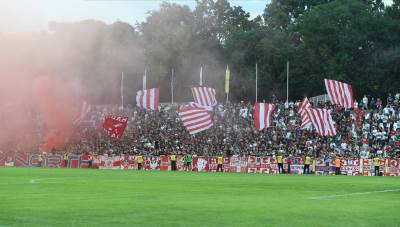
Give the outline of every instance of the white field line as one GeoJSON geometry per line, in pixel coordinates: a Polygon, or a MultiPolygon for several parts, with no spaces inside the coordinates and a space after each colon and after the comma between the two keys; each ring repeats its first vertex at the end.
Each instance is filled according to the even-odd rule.
{"type": "MultiPolygon", "coordinates": [[[[36,178],[38,179],[33,179],[29,180],[29,183],[33,184],[40,183],[40,181],[48,180],[52,180],[57,179],[59,178],[36,178]]],[[[48,183],[59,183],[57,182],[45,182],[48,183]]]]}
{"type": "Polygon", "coordinates": [[[327,199],[341,197],[351,196],[358,195],[364,195],[376,193],[396,192],[399,192],[400,190],[400,189],[389,189],[387,190],[373,191],[359,192],[343,194],[331,195],[324,196],[310,197],[307,199],[317,199],[315,200],[322,199],[327,199]]]}
{"type": "MultiPolygon", "coordinates": [[[[37,184],[43,181],[48,180],[55,180],[59,178],[35,178],[37,179],[32,179],[27,182],[0,182],[0,185],[26,185],[28,183],[33,184],[37,184]]],[[[42,182],[45,183],[63,183],[61,182],[42,182]]]]}

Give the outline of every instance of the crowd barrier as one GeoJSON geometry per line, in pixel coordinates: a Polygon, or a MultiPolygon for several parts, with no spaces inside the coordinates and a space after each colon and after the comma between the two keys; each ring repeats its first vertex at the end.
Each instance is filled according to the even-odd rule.
{"type": "MultiPolygon", "coordinates": [[[[40,166],[37,155],[24,152],[0,152],[0,167],[39,167],[37,166],[52,168],[56,167],[79,168],[89,168],[88,156],[84,155],[69,155],[66,165],[63,159],[63,155],[45,155],[40,166]]],[[[224,157],[222,168],[224,172],[249,173],[274,174],[278,174],[278,167],[276,158],[272,157],[257,157],[253,156],[243,157],[237,157],[224,157]]],[[[107,169],[123,169],[121,170],[137,169],[137,164],[135,161],[135,156],[98,155],[93,157],[92,168],[107,169]]],[[[347,159],[342,161],[341,170],[341,175],[353,175],[374,176],[374,167],[372,159],[347,159]]],[[[152,170],[167,171],[171,170],[171,164],[168,156],[162,155],[161,156],[143,157],[142,170],[152,170]]],[[[194,156],[191,167],[192,171],[201,172],[217,172],[217,161],[216,157],[204,156],[198,157],[194,156]]],[[[315,159],[310,166],[310,171],[315,174],[319,175],[323,175],[327,174],[331,175],[335,174],[335,169],[334,160],[328,163],[321,159],[315,159]]],[[[380,162],[380,171],[383,176],[399,176],[399,159],[382,159],[380,162]]],[[[290,173],[297,175],[303,174],[304,166],[304,160],[301,158],[291,158],[290,173]]],[[[176,163],[178,172],[184,170],[183,156],[178,155],[176,163]]],[[[288,165],[284,158],[284,170],[288,173],[288,165]]]]}

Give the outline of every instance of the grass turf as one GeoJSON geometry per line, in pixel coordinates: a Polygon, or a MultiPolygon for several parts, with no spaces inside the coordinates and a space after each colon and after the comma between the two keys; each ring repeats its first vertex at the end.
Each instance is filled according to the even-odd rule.
{"type": "Polygon", "coordinates": [[[0,168],[0,226],[400,226],[400,191],[376,192],[384,190],[400,190],[400,178],[390,177],[305,176],[247,174],[175,172],[150,172],[80,169],[4,168],[0,168]],[[324,197],[333,195],[342,195],[335,197],[324,197]]]}

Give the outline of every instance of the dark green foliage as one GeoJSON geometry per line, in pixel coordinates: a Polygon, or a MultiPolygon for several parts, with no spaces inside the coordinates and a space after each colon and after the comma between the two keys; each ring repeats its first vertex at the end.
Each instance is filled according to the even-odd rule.
{"type": "Polygon", "coordinates": [[[365,94],[384,95],[390,92],[398,92],[400,84],[400,0],[394,0],[392,5],[386,6],[379,0],[272,0],[265,8],[263,16],[250,15],[240,6],[231,6],[228,0],[196,0],[197,6],[192,10],[186,6],[169,3],[162,3],[159,9],[151,12],[144,22],[134,27],[121,21],[110,25],[95,21],[85,21],[77,23],[50,23],[50,30],[54,33],[49,40],[67,48],[58,52],[63,53],[59,71],[65,72],[65,64],[69,64],[72,74],[78,75],[87,89],[87,99],[95,102],[116,103],[119,99],[119,80],[122,70],[126,73],[125,88],[129,103],[133,103],[134,92],[141,87],[141,77],[146,67],[148,74],[148,86],[159,86],[162,102],[170,100],[170,87],[171,68],[175,69],[175,101],[191,101],[190,87],[197,84],[200,67],[204,67],[203,75],[205,84],[216,88],[219,101],[223,99],[224,70],[228,63],[232,75],[230,99],[234,101],[245,100],[255,101],[255,64],[258,63],[259,79],[259,100],[270,100],[273,94],[284,100],[286,95],[286,62],[290,60],[290,99],[299,99],[304,95],[312,96],[324,94],[323,78],[335,79],[351,83],[357,98],[365,94]]]}

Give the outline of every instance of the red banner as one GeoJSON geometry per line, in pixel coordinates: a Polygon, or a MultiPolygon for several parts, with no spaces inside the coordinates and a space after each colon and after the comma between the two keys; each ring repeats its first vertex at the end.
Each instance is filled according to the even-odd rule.
{"type": "MultiPolygon", "coordinates": [[[[258,157],[254,156],[240,157],[224,157],[223,164],[223,172],[250,173],[273,174],[278,174],[278,169],[275,157],[258,157]]],[[[0,167],[51,167],[60,168],[65,167],[64,162],[63,155],[42,155],[42,161],[40,164],[38,154],[23,152],[0,152],[0,167]]],[[[93,155],[92,168],[111,169],[137,169],[138,167],[134,156],[125,155],[121,156],[115,155],[93,155]]],[[[374,168],[372,159],[347,159],[342,161],[341,172],[342,175],[355,175],[374,176],[374,168]]],[[[167,171],[171,170],[171,163],[167,155],[157,156],[143,157],[142,170],[160,170],[167,171]]],[[[208,156],[193,156],[192,163],[192,171],[199,172],[216,172],[217,168],[217,161],[216,157],[208,156]]],[[[400,172],[399,168],[400,162],[398,159],[389,160],[383,158],[380,162],[380,172],[385,176],[399,176],[400,172]]],[[[311,168],[317,175],[335,174],[335,166],[333,161],[327,163],[322,159],[316,159],[311,168]]],[[[66,168],[88,168],[90,163],[87,155],[77,155],[69,154],[66,168]]],[[[304,165],[301,158],[292,158],[290,168],[292,174],[302,174],[304,169],[304,165]]],[[[177,154],[177,171],[183,171],[183,156],[177,154]]],[[[287,159],[284,159],[284,168],[287,173],[287,159]]]]}
{"type": "Polygon", "coordinates": [[[127,125],[128,119],[128,117],[118,116],[106,116],[103,124],[103,128],[109,138],[114,138],[118,139],[121,138],[127,125]]]}

